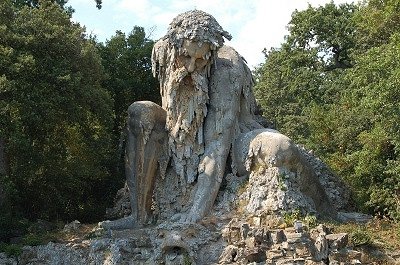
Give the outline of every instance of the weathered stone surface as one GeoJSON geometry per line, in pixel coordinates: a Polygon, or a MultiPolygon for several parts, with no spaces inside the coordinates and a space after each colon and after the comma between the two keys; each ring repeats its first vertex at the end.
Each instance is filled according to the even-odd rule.
{"type": "Polygon", "coordinates": [[[3,253],[0,253],[0,264],[3,265],[18,265],[18,264],[17,260],[13,258],[7,257],[7,255],[3,253]]]}
{"type": "Polygon", "coordinates": [[[243,161],[244,168],[238,168],[239,173],[243,171],[250,173],[248,188],[239,198],[247,203],[245,210],[249,213],[259,215],[264,212],[275,212],[288,211],[299,209],[304,213],[318,213],[325,216],[335,217],[336,213],[320,183],[318,177],[312,167],[289,138],[273,130],[267,130],[254,130],[242,135],[233,147],[233,152],[236,160],[243,161]]]}
{"type": "Polygon", "coordinates": [[[77,231],[81,226],[82,224],[77,220],[75,220],[65,225],[63,229],[64,232],[70,232],[77,231]]]}
{"type": "Polygon", "coordinates": [[[308,236],[308,234],[304,233],[286,233],[286,241],[291,244],[296,243],[303,242],[305,238],[309,237],[308,236]]]}
{"type": "Polygon", "coordinates": [[[340,233],[338,234],[332,234],[326,235],[326,239],[328,243],[329,248],[333,250],[338,250],[343,248],[347,246],[348,242],[348,234],[346,233],[340,233]]]}
{"type": "Polygon", "coordinates": [[[18,264],[23,264],[21,265],[30,264],[54,265],[56,264],[89,264],[89,259],[88,254],[86,249],[67,247],[66,245],[62,244],[49,243],[48,245],[42,246],[31,247],[31,246],[24,247],[21,255],[18,260],[18,264]]]}
{"type": "MultiPolygon", "coordinates": [[[[0,261],[22,264],[78,264],[291,264],[321,264],[329,257],[333,262],[347,259],[357,260],[358,256],[345,248],[346,241],[339,238],[330,240],[332,248],[328,249],[327,237],[329,230],[322,226],[308,233],[306,229],[286,228],[281,212],[300,209],[303,214],[312,213],[328,217],[336,217],[336,210],[345,208],[347,192],[324,165],[308,152],[297,146],[287,137],[274,130],[263,128],[254,116],[255,100],[252,91],[253,82],[251,73],[244,60],[233,48],[223,45],[224,38],[231,38],[211,15],[197,10],[183,13],[174,19],[167,34],[154,45],[152,60],[154,73],[159,79],[162,98],[162,106],[147,101],[135,102],[128,109],[126,160],[127,187],[118,194],[117,207],[108,212],[114,217],[123,217],[117,220],[101,222],[91,235],[98,238],[87,240],[75,237],[65,244],[50,243],[44,246],[25,247],[19,260],[0,257],[0,261]],[[345,249],[345,253],[332,251],[340,248],[345,249]],[[132,210],[129,214],[127,195],[132,210]]],[[[81,224],[77,221],[66,225],[65,231],[75,232],[81,224]]]]}
{"type": "Polygon", "coordinates": [[[315,251],[314,256],[315,260],[319,261],[327,259],[328,255],[328,243],[326,239],[326,235],[325,233],[321,233],[316,237],[314,245],[315,247],[315,251]]]}
{"type": "MultiPolygon", "coordinates": [[[[63,244],[50,243],[44,246],[24,247],[22,254],[18,259],[6,257],[4,254],[0,254],[0,264],[27,264],[31,265],[36,264],[44,265],[73,264],[79,265],[88,264],[318,264],[322,265],[329,260],[329,264],[367,264],[369,261],[361,251],[356,251],[345,245],[339,249],[328,248],[326,236],[333,242],[337,240],[344,244],[343,235],[338,234],[326,235],[324,231],[330,231],[325,227],[320,227],[315,231],[322,231],[317,237],[313,237],[308,233],[295,233],[294,228],[282,229],[271,229],[266,227],[249,225],[245,220],[235,219],[228,223],[217,219],[214,223],[205,225],[185,223],[164,223],[157,226],[134,229],[114,231],[110,233],[105,233],[99,238],[88,240],[77,238],[71,239],[69,243],[63,244]],[[232,229],[237,232],[237,241],[226,242],[229,237],[222,237],[222,229],[224,234],[230,235],[232,229]]],[[[393,257],[386,256],[386,261],[395,261],[395,252],[393,257]]]]}
{"type": "Polygon", "coordinates": [[[283,230],[274,230],[270,232],[270,236],[272,241],[274,244],[278,244],[286,240],[285,234],[283,230]]]}
{"type": "Polygon", "coordinates": [[[267,251],[266,258],[269,260],[276,260],[281,258],[285,256],[284,253],[284,251],[280,249],[273,249],[275,250],[271,250],[267,251]]]}
{"type": "Polygon", "coordinates": [[[314,170],[315,173],[318,177],[320,183],[328,197],[330,201],[336,210],[340,211],[347,210],[350,206],[349,207],[350,197],[350,191],[344,182],[333,173],[324,162],[314,155],[313,151],[306,150],[303,146],[297,145],[298,149],[310,164],[314,170]]]}
{"type": "Polygon", "coordinates": [[[130,215],[131,213],[131,207],[129,195],[129,190],[127,185],[125,182],[125,186],[119,190],[118,191],[114,200],[114,204],[112,208],[108,208],[106,211],[106,218],[109,219],[113,220],[114,219],[126,217],[130,215]]]}
{"type": "Polygon", "coordinates": [[[338,251],[334,251],[330,252],[328,257],[330,262],[330,264],[361,264],[361,257],[362,253],[357,251],[351,250],[345,248],[338,251]]]}
{"type": "Polygon", "coordinates": [[[366,223],[371,220],[372,220],[372,216],[367,214],[360,213],[354,212],[338,212],[338,216],[337,216],[339,221],[344,222],[364,223],[366,223]]]}

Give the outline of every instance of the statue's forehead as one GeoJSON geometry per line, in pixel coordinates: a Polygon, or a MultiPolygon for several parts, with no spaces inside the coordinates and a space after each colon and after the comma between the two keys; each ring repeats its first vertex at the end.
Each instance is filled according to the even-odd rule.
{"type": "Polygon", "coordinates": [[[182,44],[182,48],[189,52],[193,53],[204,54],[210,51],[210,43],[204,42],[194,41],[189,39],[185,39],[182,44]]]}

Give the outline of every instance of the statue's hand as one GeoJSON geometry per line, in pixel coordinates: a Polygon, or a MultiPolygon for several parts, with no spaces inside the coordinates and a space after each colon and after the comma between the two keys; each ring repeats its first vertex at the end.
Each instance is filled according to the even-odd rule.
{"type": "Polygon", "coordinates": [[[177,213],[171,217],[171,221],[173,222],[186,223],[195,223],[201,220],[203,218],[197,213],[198,214],[188,213],[177,213]]]}
{"type": "Polygon", "coordinates": [[[177,84],[181,83],[184,78],[188,75],[188,72],[185,67],[180,67],[182,68],[177,69],[175,73],[175,81],[177,84]]]}
{"type": "Polygon", "coordinates": [[[180,222],[185,223],[194,223],[198,222],[202,219],[202,215],[201,217],[198,213],[193,214],[195,213],[190,213],[188,214],[183,214],[181,217],[180,222]]]}

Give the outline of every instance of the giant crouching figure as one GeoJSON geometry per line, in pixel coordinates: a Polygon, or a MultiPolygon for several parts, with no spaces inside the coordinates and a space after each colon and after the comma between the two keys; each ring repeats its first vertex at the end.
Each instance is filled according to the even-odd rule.
{"type": "MultiPolygon", "coordinates": [[[[249,174],[255,164],[260,163],[267,167],[290,163],[296,164],[301,158],[297,149],[287,137],[273,130],[265,129],[254,120],[255,99],[252,90],[253,81],[251,73],[244,60],[233,48],[224,45],[224,38],[231,40],[231,35],[223,29],[211,15],[195,9],[178,15],[172,22],[166,35],[155,44],[152,55],[153,74],[159,79],[162,99],[162,106],[146,101],[135,102],[128,108],[128,135],[126,151],[126,174],[132,210],[132,215],[119,225],[116,220],[114,226],[140,226],[163,219],[184,222],[197,222],[209,213],[214,203],[224,175],[229,171],[239,175],[249,174]],[[229,159],[232,165],[226,165],[229,159]]],[[[316,179],[308,179],[304,193],[315,201],[316,210],[326,209],[328,201],[324,192],[316,179]]]]}

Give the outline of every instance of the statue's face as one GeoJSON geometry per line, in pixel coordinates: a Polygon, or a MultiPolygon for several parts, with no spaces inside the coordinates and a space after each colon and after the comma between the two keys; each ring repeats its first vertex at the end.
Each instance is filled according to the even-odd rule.
{"type": "Polygon", "coordinates": [[[210,53],[210,44],[206,43],[202,43],[200,47],[198,42],[193,42],[189,40],[184,40],[182,47],[183,51],[184,51],[182,55],[178,56],[177,60],[178,66],[185,67],[188,72],[191,73],[195,71],[201,71],[207,64],[209,59],[205,59],[206,55],[210,53]]]}

